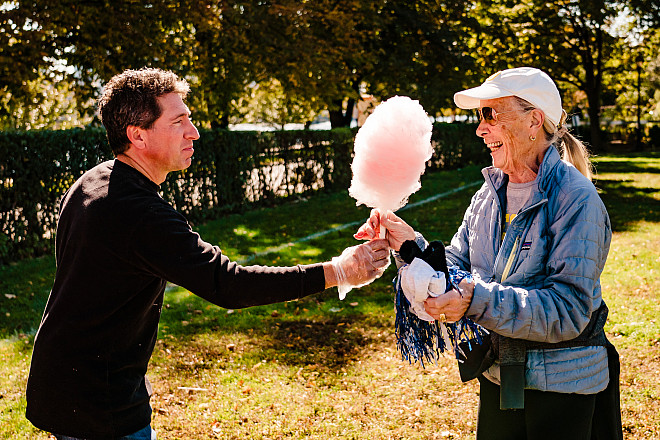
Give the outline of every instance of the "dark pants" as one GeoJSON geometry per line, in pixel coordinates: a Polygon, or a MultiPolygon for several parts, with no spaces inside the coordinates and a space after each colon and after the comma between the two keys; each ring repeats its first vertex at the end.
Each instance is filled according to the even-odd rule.
{"type": "Polygon", "coordinates": [[[596,395],[569,394],[528,390],[524,390],[525,406],[524,410],[500,410],[500,387],[480,375],[480,399],[477,428],[477,440],[587,440],[591,438],[592,421],[594,414],[596,395]]]}
{"type": "MultiPolygon", "coordinates": [[[[151,427],[152,426],[148,426],[132,434],[118,438],[117,440],[157,440],[156,433],[151,427]]],[[[86,440],[80,438],[54,434],[57,440],[86,440]]]]}

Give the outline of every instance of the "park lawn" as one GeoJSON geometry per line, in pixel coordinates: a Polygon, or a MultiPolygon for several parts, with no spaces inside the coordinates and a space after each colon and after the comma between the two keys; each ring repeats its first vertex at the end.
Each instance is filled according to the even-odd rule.
{"type": "MultiPolygon", "coordinates": [[[[345,301],[338,301],[336,289],[296,301],[241,310],[226,310],[212,305],[175,286],[167,291],[157,343],[148,374],[154,387],[153,425],[161,439],[331,439],[474,439],[478,389],[476,382],[461,384],[454,359],[446,358],[426,368],[400,361],[393,334],[392,279],[395,273],[391,266],[381,279],[359,290],[351,291],[345,301]]],[[[621,388],[623,421],[626,439],[660,439],[660,394],[657,387],[660,370],[660,306],[657,293],[660,289],[660,155],[651,153],[644,156],[608,156],[597,158],[597,185],[607,206],[615,232],[606,269],[602,278],[603,294],[611,310],[606,330],[610,339],[618,347],[622,364],[621,388]]],[[[232,215],[194,228],[208,241],[216,243],[234,260],[244,260],[285,243],[295,243],[248,261],[255,264],[284,265],[327,260],[352,243],[352,226],[309,241],[295,242],[305,236],[365,218],[370,210],[357,206],[344,192],[317,196],[281,206],[232,215]]],[[[36,430],[24,419],[25,400],[23,396],[33,338],[55,272],[52,256],[0,267],[0,438],[45,439],[48,435],[36,430]]],[[[401,216],[429,239],[448,241],[457,228],[476,185],[432,202],[401,212],[401,216]]],[[[482,179],[477,166],[458,171],[423,175],[421,192],[411,197],[411,203],[482,179]]]]}

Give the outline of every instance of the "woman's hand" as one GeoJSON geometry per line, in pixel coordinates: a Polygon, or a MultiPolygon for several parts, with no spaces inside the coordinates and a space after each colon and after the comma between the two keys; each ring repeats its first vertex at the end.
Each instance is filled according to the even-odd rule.
{"type": "Polygon", "coordinates": [[[425,302],[425,310],[434,318],[442,322],[447,322],[451,323],[460,320],[465,314],[471,303],[474,290],[474,283],[464,279],[458,286],[460,291],[453,289],[436,297],[430,297],[425,302]]]}
{"type": "Polygon", "coordinates": [[[387,229],[386,235],[390,248],[398,252],[402,243],[407,240],[415,240],[415,230],[403,220],[391,211],[382,212],[378,209],[373,209],[369,218],[358,230],[353,236],[357,239],[362,239],[371,240],[378,237],[381,226],[387,229]]]}

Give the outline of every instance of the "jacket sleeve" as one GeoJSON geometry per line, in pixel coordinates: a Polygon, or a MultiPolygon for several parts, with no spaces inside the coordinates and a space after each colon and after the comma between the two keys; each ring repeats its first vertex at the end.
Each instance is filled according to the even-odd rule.
{"type": "Polygon", "coordinates": [[[240,308],[291,300],[322,291],[325,287],[325,279],[322,264],[300,265],[288,267],[243,266],[229,260],[218,247],[203,241],[199,235],[193,231],[184,217],[168,205],[156,206],[139,224],[134,235],[136,266],[146,273],[176,284],[217,305],[227,308],[240,308]]]}
{"type": "MultiPolygon", "coordinates": [[[[611,239],[611,228],[607,212],[595,189],[582,186],[562,195],[547,207],[547,235],[544,239],[547,256],[527,256],[538,260],[537,270],[512,274],[504,283],[476,281],[472,302],[466,315],[481,325],[501,335],[513,338],[552,343],[576,338],[586,327],[592,314],[601,304],[600,276],[604,267],[611,239]],[[516,286],[534,286],[529,289],[516,286]]],[[[518,261],[515,266],[519,268],[525,262],[518,261]]]]}

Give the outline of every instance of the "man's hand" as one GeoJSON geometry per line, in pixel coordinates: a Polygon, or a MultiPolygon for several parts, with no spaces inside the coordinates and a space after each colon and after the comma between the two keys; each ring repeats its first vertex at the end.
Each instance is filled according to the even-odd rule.
{"type": "Polygon", "coordinates": [[[326,274],[326,288],[334,286],[338,286],[340,291],[340,298],[354,287],[360,287],[370,283],[382,275],[389,264],[389,249],[387,241],[378,239],[365,243],[347,248],[343,252],[339,257],[333,258],[331,263],[326,263],[324,267],[326,274]]]}
{"type": "Polygon", "coordinates": [[[358,230],[353,236],[357,239],[365,239],[370,240],[377,238],[381,227],[385,227],[387,231],[386,235],[390,248],[398,252],[402,243],[407,240],[415,240],[415,230],[403,220],[391,211],[382,212],[377,209],[373,209],[369,218],[358,230]]]}
{"type": "Polygon", "coordinates": [[[459,285],[460,292],[455,289],[449,291],[436,297],[430,297],[425,302],[425,310],[434,318],[442,322],[447,322],[451,323],[460,320],[465,314],[471,303],[474,290],[474,284],[464,279],[459,285]]]}

